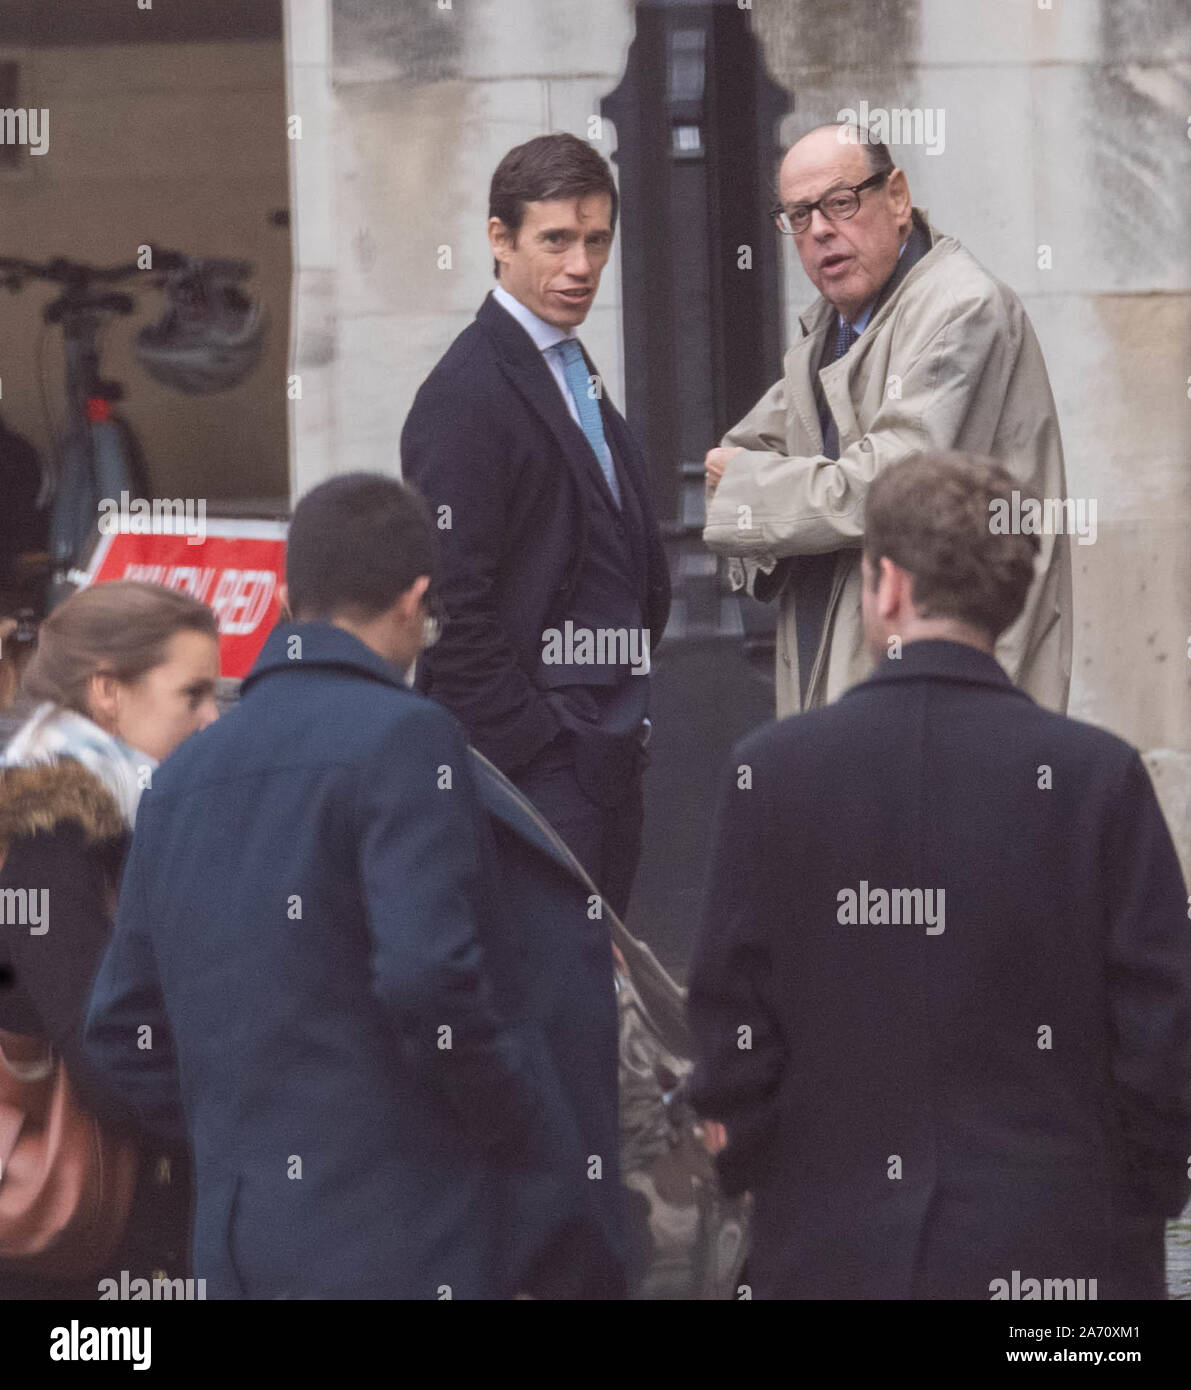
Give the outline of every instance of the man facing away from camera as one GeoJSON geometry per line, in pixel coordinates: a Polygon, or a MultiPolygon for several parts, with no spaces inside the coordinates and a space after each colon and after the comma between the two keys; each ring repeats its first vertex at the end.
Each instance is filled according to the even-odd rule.
{"type": "Polygon", "coordinates": [[[834,704],[772,725],[737,744],[721,798],[710,891],[692,974],[689,1008],[696,1041],[695,1106],[727,1127],[720,1168],[729,1191],[752,1190],[758,1202],[749,1270],[755,1296],[773,1298],[1009,1298],[1049,1287],[1047,1297],[1164,1298],[1163,1223],[1186,1204],[1191,1133],[1191,935],[1184,882],[1163,816],[1137,751],[1110,734],[1043,709],[1013,683],[993,652],[1028,597],[1037,537],[990,533],[990,516],[1007,502],[1017,480],[990,461],[936,453],[914,457],[882,473],[868,489],[862,600],[866,641],[877,670],[834,704]]]}
{"type": "Polygon", "coordinates": [[[491,180],[488,231],[498,284],[420,388],[402,432],[402,469],[433,505],[443,547],[442,593],[447,616],[441,640],[419,665],[418,686],[458,716],[473,743],[530,798],[584,865],[615,912],[624,915],[641,849],[651,657],[665,627],[670,599],[668,570],[646,482],[644,457],[577,335],[590,310],[611,252],[618,196],[607,162],[583,140],[562,132],[535,138],[505,154],[491,180]]]}
{"type": "MultiPolygon", "coordinates": [[[[288,619],[273,630],[233,709],[162,765],[141,804],[114,935],[95,985],[86,1036],[91,1058],[150,1125],[189,1138],[196,1164],[195,1268],[216,1298],[492,1298],[516,1295],[617,1296],[623,1289],[615,1147],[615,1020],[608,932],[584,939],[604,982],[568,1002],[578,949],[556,966],[555,997],[540,997],[542,924],[511,910],[510,881],[525,877],[519,859],[498,869],[463,730],[447,711],[406,686],[405,673],[421,650],[434,565],[432,525],[423,501],[394,479],[354,473],[322,483],[296,505],[287,550],[288,619]],[[586,1028],[583,1057],[559,1029],[564,1012],[586,1028]],[[594,1152],[607,1181],[591,1181],[594,1152]]],[[[548,928],[585,914],[586,896],[535,863],[533,883],[557,894],[548,928]]],[[[518,836],[518,807],[505,807],[503,837],[518,836]]]]}
{"type": "MultiPolygon", "coordinates": [[[[868,664],[861,619],[860,547],[867,490],[875,478],[919,449],[955,449],[992,456],[1010,470],[1019,488],[1058,508],[1066,488],[1060,433],[1045,364],[1033,329],[1016,293],[989,275],[955,238],[941,233],[912,202],[905,173],[862,126],[838,124],[816,128],[791,147],[781,165],[775,218],[821,296],[800,319],[801,335],[785,356],[784,375],[705,458],[709,496],[704,540],[712,550],[730,557],[731,582],[779,605],[776,650],[777,716],[830,702],[864,675],[868,664]]],[[[998,638],[997,658],[1016,683],[1049,709],[1066,710],[1071,663],[1070,539],[1064,524],[1041,535],[1037,576],[1017,618],[998,638]]]]}

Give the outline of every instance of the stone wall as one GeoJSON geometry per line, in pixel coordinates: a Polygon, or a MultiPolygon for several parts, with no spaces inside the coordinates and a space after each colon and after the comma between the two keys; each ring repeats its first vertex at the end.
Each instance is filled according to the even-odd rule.
{"type": "MultiPolygon", "coordinates": [[[[1143,749],[1189,877],[1191,873],[1191,413],[1189,405],[1191,148],[1188,139],[1190,29],[1180,0],[1056,0],[1045,8],[1035,0],[925,0],[875,5],[868,0],[841,0],[828,12],[815,0],[754,0],[754,20],[773,76],[796,96],[782,132],[788,142],[846,108],[916,108],[944,113],[942,150],[934,155],[920,144],[891,148],[907,172],[914,201],[1021,296],[1045,351],[1066,449],[1069,496],[1097,501],[1096,543],[1073,546],[1076,631],[1070,713],[1111,730],[1143,749]]],[[[815,295],[791,248],[786,262],[789,329],[815,295]]]]}
{"type": "MultiPolygon", "coordinates": [[[[789,140],[846,107],[931,109],[944,113],[942,149],[895,145],[917,203],[1023,297],[1046,354],[1066,445],[1070,496],[1097,501],[1096,543],[1074,547],[1076,630],[1071,713],[1113,730],[1144,750],[1187,868],[1191,873],[1191,659],[1191,470],[1188,466],[1189,271],[1186,237],[1191,146],[1187,139],[1189,37],[1178,0],[835,0],[752,0],[753,22],[772,74],[795,98],[781,134],[789,140]]],[[[634,27],[629,0],[472,0],[441,9],[442,0],[290,0],[291,105],[304,116],[304,139],[294,143],[298,281],[296,363],[304,378],[304,398],[291,409],[298,490],[330,472],[363,467],[396,471],[399,430],[418,384],[492,284],[485,232],[487,179],[505,149],[538,133],[562,128],[580,134],[619,80],[634,27]]],[[[618,398],[623,399],[617,262],[612,259],[584,336],[618,398]]],[[[786,331],[815,295],[787,247],[786,331]]],[[[610,156],[616,133],[606,123],[597,147],[610,156]]]]}

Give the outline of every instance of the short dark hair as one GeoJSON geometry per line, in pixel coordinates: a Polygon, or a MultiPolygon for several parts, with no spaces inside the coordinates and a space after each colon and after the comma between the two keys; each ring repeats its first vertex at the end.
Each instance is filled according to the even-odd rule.
{"type": "Polygon", "coordinates": [[[865,503],[866,523],[863,551],[873,569],[874,585],[880,557],[887,557],[911,576],[913,601],[924,617],[955,618],[997,637],[1020,615],[1033,578],[1034,559],[1041,545],[1036,534],[1000,534],[992,528],[992,515],[1002,504],[1011,509],[1014,490],[1022,499],[1033,495],[994,459],[954,452],[923,451],[887,468],[869,487],[865,503]]]}
{"type": "MultiPolygon", "coordinates": [[[[609,164],[590,144],[569,133],[554,133],[534,138],[510,150],[499,163],[491,180],[489,196],[489,217],[499,218],[516,238],[524,219],[526,203],[567,199],[605,193],[611,197],[611,227],[615,228],[618,209],[618,194],[609,164]]],[[[494,272],[499,279],[500,262],[494,261],[494,272]]]]}
{"type": "Polygon", "coordinates": [[[286,570],[290,609],[298,621],[348,616],[366,621],[390,607],[423,574],[433,579],[436,571],[435,536],[429,509],[420,495],[402,482],[379,474],[359,472],[337,476],[313,488],[297,502],[288,534],[286,570]]]}

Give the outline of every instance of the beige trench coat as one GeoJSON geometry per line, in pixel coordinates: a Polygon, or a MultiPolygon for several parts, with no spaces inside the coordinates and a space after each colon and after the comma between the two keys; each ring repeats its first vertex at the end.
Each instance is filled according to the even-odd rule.
{"type": "MultiPolygon", "coordinates": [[[[872,670],[862,634],[860,549],[866,488],[878,472],[924,447],[990,454],[1043,499],[1066,497],[1065,468],[1055,407],[1040,346],[1018,296],[987,273],[955,239],[931,229],[932,248],[912,269],[843,358],[824,367],[819,377],[839,430],[839,461],[825,458],[811,376],[828,332],[836,331],[836,311],[821,297],[800,320],[804,337],[786,353],[783,376],[721,443],[745,449],[731,459],[708,506],[704,540],[712,550],[730,557],[733,588],[753,588],[759,571],[769,574],[780,557],[839,552],[822,637],[808,683],[807,708],[830,702],[872,670]]],[[[1045,707],[1065,712],[1071,669],[1071,566],[1069,536],[1042,535],[1035,579],[1022,614],[997,643],[997,657],[1014,681],[1045,707]]],[[[776,676],[778,717],[800,710],[796,595],[788,582],[778,596],[776,676]]]]}

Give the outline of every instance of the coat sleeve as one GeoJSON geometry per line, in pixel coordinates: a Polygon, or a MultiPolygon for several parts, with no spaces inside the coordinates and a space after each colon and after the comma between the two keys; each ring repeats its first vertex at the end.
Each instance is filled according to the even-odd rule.
{"type": "Polygon", "coordinates": [[[510,446],[499,428],[463,396],[447,401],[443,387],[433,380],[422,387],[407,420],[401,438],[402,474],[423,493],[438,517],[449,517],[449,525],[440,526],[441,576],[438,585],[448,616],[439,640],[420,660],[419,685],[426,676],[434,696],[463,723],[476,747],[508,773],[525,764],[562,730],[551,706],[523,669],[498,611],[498,588],[508,542],[511,479],[510,446]]]}
{"type": "MultiPolygon", "coordinates": [[[[135,1112],[142,1124],[176,1148],[184,1147],[188,1139],[181,1100],[174,1041],[166,1013],[150,936],[151,917],[146,904],[144,874],[154,864],[145,833],[138,831],[133,840],[122,883],[114,931],[96,977],[86,1021],[85,1044],[92,1066],[105,1077],[111,1089],[135,1112]]],[[[137,820],[143,825],[147,811],[148,792],[137,820]]]]}
{"type": "Polygon", "coordinates": [[[724,1124],[729,1142],[717,1160],[724,1189],[730,1196],[746,1190],[764,1176],[766,1154],[774,1138],[774,1104],[784,1064],[785,1049],[776,1006],[770,994],[773,967],[764,902],[764,838],[758,788],[738,788],[738,766],[748,764],[758,771],[748,752],[737,746],[719,798],[711,875],[690,979],[688,1011],[695,1048],[696,1066],[691,1085],[691,1101],[699,1112],[724,1124]]]}
{"type": "Polygon", "coordinates": [[[523,1150],[539,1104],[531,1032],[500,1016],[499,985],[485,950],[485,913],[497,910],[483,892],[483,839],[467,744],[455,720],[433,703],[422,699],[402,720],[389,745],[361,777],[357,799],[359,867],[372,945],[371,986],[398,1036],[427,1078],[445,1094],[478,1141],[523,1150]]]}
{"type": "MultiPolygon", "coordinates": [[[[860,545],[863,532],[866,489],[879,472],[920,449],[953,449],[968,418],[973,396],[982,387],[982,378],[1007,326],[998,301],[982,297],[953,305],[940,324],[938,315],[929,316],[909,341],[898,346],[897,360],[906,363],[897,392],[886,391],[868,430],[833,460],[824,456],[792,457],[785,453],[785,404],[780,382],[724,440],[725,445],[739,445],[745,450],[728,461],[723,478],[708,504],[704,541],[715,552],[752,560],[764,569],[780,557],[824,553],[860,545]]],[[[977,450],[977,443],[968,436],[967,447],[977,450]]],[[[987,452],[992,436],[978,446],[987,452]]]]}
{"type": "Polygon", "coordinates": [[[1191,1196],[1187,1170],[1191,1157],[1191,929],[1186,888],[1164,817],[1141,759],[1133,753],[1118,796],[1103,856],[1108,923],[1108,984],[1113,1038],[1111,1059],[1119,1129],[1137,1210],[1156,1216],[1177,1216],[1191,1196]]]}

